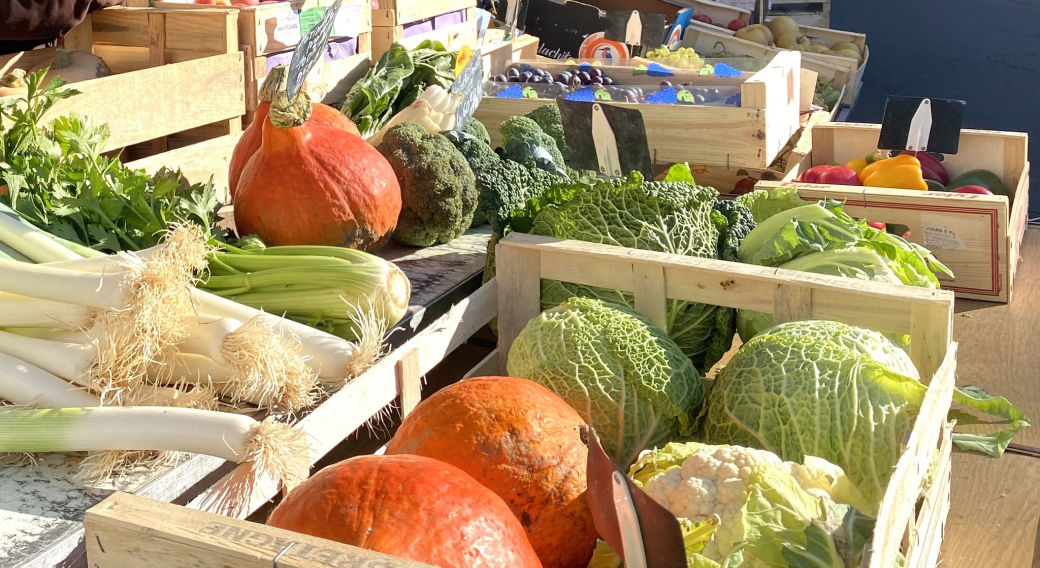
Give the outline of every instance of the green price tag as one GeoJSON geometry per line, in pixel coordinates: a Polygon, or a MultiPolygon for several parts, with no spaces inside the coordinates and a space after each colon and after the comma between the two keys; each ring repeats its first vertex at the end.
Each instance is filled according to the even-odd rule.
{"type": "Polygon", "coordinates": [[[317,7],[303,10],[299,13],[300,29],[301,36],[307,34],[309,30],[319,22],[324,15],[327,8],[325,7],[317,7]]]}

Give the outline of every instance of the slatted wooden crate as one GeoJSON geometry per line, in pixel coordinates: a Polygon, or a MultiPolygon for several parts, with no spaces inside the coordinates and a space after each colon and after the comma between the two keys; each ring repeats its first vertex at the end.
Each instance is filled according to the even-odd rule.
{"type": "MultiPolygon", "coordinates": [[[[944,288],[954,291],[960,297],[1006,303],[1011,300],[1022,240],[1027,223],[1029,195],[1028,135],[1021,133],[969,130],[961,130],[959,154],[946,156],[944,163],[952,179],[970,170],[981,168],[996,173],[1013,194],[1012,201],[1005,196],[968,195],[942,192],[804,184],[793,181],[797,174],[789,175],[784,182],[761,183],[758,187],[769,189],[782,185],[798,187],[801,195],[808,199],[832,198],[844,201],[846,211],[854,216],[880,222],[904,225],[910,228],[910,240],[928,248],[953,271],[955,279],[939,276],[944,288]]],[[[846,162],[867,155],[876,149],[881,125],[833,123],[819,125],[814,129],[811,158],[805,166],[846,162]]]]}
{"type": "MultiPolygon", "coordinates": [[[[207,6],[210,10],[234,13],[237,24],[237,48],[243,52],[245,60],[246,100],[247,114],[250,118],[257,106],[259,89],[271,68],[279,64],[289,65],[295,47],[309,28],[324,13],[324,9],[332,5],[335,0],[294,0],[250,6],[207,6]]],[[[369,0],[344,0],[336,17],[323,60],[317,64],[308,77],[306,90],[314,99],[330,103],[341,100],[349,89],[370,68],[372,47],[372,9],[369,0]]],[[[168,10],[198,10],[198,4],[160,0],[151,2],[152,7],[168,10]]]]}
{"type": "Polygon", "coordinates": [[[476,0],[374,0],[373,5],[373,27],[372,46],[373,58],[377,59],[396,42],[411,48],[426,40],[441,41],[452,51],[466,45],[474,48],[477,44],[477,32],[475,14],[476,0]]]}
{"type": "MultiPolygon", "coordinates": [[[[911,335],[912,359],[930,386],[880,507],[875,534],[862,566],[869,568],[894,566],[896,554],[902,551],[909,567],[935,568],[949,501],[951,428],[947,420],[955,383],[956,345],[951,342],[953,297],[950,293],[764,268],[755,266],[512,233],[497,245],[497,277],[453,311],[462,323],[438,333],[441,343],[414,350],[398,349],[399,359],[379,364],[386,375],[377,390],[375,383],[366,384],[374,403],[351,408],[344,427],[355,427],[358,418],[400,395],[405,412],[419,400],[419,378],[428,368],[423,361],[444,356],[448,337],[463,337],[498,313],[500,348],[475,367],[468,376],[504,374],[505,352],[526,323],[540,312],[540,278],[622,289],[635,294],[636,309],[653,321],[663,322],[666,317],[666,297],[771,312],[776,322],[810,318],[829,319],[911,335]],[[926,483],[934,457],[939,460],[931,483],[926,483]],[[922,499],[920,493],[923,486],[929,487],[922,499]]],[[[190,565],[200,568],[277,566],[305,567],[374,565],[404,568],[423,565],[268,527],[117,494],[90,510],[84,518],[89,563],[105,568],[131,568],[146,562],[159,568],[190,565]]],[[[361,387],[351,390],[356,396],[366,392],[361,387]]]]}
{"type": "Polygon", "coordinates": [[[539,38],[526,34],[509,40],[488,42],[486,37],[484,43],[480,46],[483,63],[483,75],[486,80],[495,70],[504,68],[516,61],[532,59],[537,58],[537,51],[540,43],[539,38]]]}
{"type": "MultiPolygon", "coordinates": [[[[866,36],[862,34],[806,26],[802,25],[802,33],[830,46],[839,41],[846,41],[860,46],[864,56],[862,64],[854,59],[844,57],[802,52],[802,67],[818,72],[821,76],[830,78],[836,69],[843,70],[846,81],[846,92],[842,100],[845,105],[850,106],[854,103],[869,56],[869,50],[866,44],[866,36]]],[[[738,56],[767,57],[783,51],[779,48],[766,46],[736,37],[711,26],[689,26],[683,36],[683,46],[693,47],[697,53],[711,58],[720,52],[728,52],[738,56]]]]}
{"type": "MultiPolygon", "coordinates": [[[[245,109],[243,59],[238,50],[233,14],[209,10],[177,10],[112,8],[95,12],[63,39],[66,50],[91,52],[103,58],[115,75],[70,85],[83,94],[58,102],[49,114],[54,117],[73,112],[90,117],[94,123],[108,123],[111,134],[105,149],[113,150],[147,142],[147,153],[164,151],[169,141],[193,129],[207,126],[221,135],[240,131],[245,109]]],[[[0,57],[0,76],[14,68],[27,69],[54,59],[54,49],[43,49],[0,57]]]]}
{"type": "MultiPolygon", "coordinates": [[[[800,55],[795,51],[770,56],[768,66],[741,83],[741,107],[663,105],[626,103],[606,103],[640,110],[646,127],[651,159],[657,164],[685,162],[736,167],[767,168],[799,128],[800,55]]],[[[554,99],[514,99],[485,97],[475,115],[488,128],[494,144],[501,144],[498,125],[511,116],[526,114],[538,106],[554,103],[554,99]]],[[[700,85],[723,85],[725,80],[707,76],[688,77],[700,85]]]]}
{"type": "Polygon", "coordinates": [[[824,0],[809,2],[802,0],[772,0],[769,16],[787,16],[792,18],[801,25],[825,28],[830,28],[830,15],[831,5],[830,0],[824,0]]]}
{"type": "MultiPolygon", "coordinates": [[[[718,23],[726,27],[733,20],[740,20],[747,24],[751,23],[752,14],[751,11],[731,6],[721,2],[717,2],[713,0],[682,0],[682,4],[693,9],[693,15],[704,15],[710,17],[714,23],[718,23]]],[[[717,30],[732,36],[734,32],[725,27],[717,28],[717,30]]],[[[711,25],[693,20],[690,25],[697,25],[706,26],[711,25]]]]}

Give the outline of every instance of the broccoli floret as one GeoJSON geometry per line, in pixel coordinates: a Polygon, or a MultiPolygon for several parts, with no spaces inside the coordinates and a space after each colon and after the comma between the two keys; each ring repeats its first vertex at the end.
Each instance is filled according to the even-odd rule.
{"type": "Polygon", "coordinates": [[[491,142],[490,136],[485,126],[479,121],[471,117],[467,121],[463,131],[481,141],[485,145],[490,146],[491,142]]]}
{"type": "Polygon", "coordinates": [[[556,104],[548,104],[536,108],[525,116],[535,121],[543,131],[554,139],[558,148],[566,161],[567,155],[562,119],[559,108],[556,104]]]}
{"type": "Polygon", "coordinates": [[[477,194],[475,177],[463,154],[442,135],[428,132],[420,125],[413,123],[403,123],[389,129],[378,148],[393,168],[401,187],[402,209],[392,238],[399,243],[416,246],[431,246],[450,242],[463,234],[470,226],[477,203],[477,194]]]}
{"type": "Polygon", "coordinates": [[[739,263],[737,252],[742,241],[756,226],[751,210],[742,203],[735,200],[717,201],[712,214],[713,220],[719,229],[718,248],[718,258],[739,263]]]}
{"type": "Polygon", "coordinates": [[[494,229],[499,230],[508,222],[511,212],[524,207],[530,198],[539,196],[555,183],[566,180],[547,172],[504,158],[498,164],[482,171],[477,177],[477,186],[480,193],[481,211],[491,223],[494,229]]]}
{"type": "Polygon", "coordinates": [[[487,167],[497,164],[501,160],[489,144],[472,135],[462,132],[451,131],[443,134],[463,155],[475,175],[487,167]]]}
{"type": "Polygon", "coordinates": [[[500,126],[500,132],[503,138],[503,146],[509,150],[510,142],[514,140],[533,149],[544,149],[556,165],[562,167],[565,162],[561,152],[552,136],[545,133],[535,121],[525,116],[514,116],[503,121],[500,126]]]}

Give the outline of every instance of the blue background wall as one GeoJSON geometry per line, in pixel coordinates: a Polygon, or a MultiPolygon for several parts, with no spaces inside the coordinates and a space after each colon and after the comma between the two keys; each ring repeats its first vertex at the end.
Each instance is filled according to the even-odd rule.
{"type": "MultiPolygon", "coordinates": [[[[859,100],[847,120],[854,122],[881,122],[887,95],[924,96],[964,100],[968,103],[963,127],[970,128],[1028,132],[1030,136],[1030,163],[1040,163],[1040,1],[1034,0],[941,0],[832,0],[831,28],[867,33],[870,56],[859,100]]],[[[1030,199],[1030,218],[1040,218],[1040,187],[1033,177],[1030,199]]]]}

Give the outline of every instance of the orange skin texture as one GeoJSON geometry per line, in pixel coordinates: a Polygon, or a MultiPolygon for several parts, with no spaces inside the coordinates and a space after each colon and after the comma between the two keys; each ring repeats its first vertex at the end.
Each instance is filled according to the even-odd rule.
{"type": "Polygon", "coordinates": [[[456,467],[428,458],[417,456],[383,456],[367,455],[352,458],[327,467],[290,492],[267,520],[268,525],[445,568],[542,568],[520,524],[500,498],[456,467]]]}
{"type": "MultiPolygon", "coordinates": [[[[247,126],[235,147],[229,165],[229,186],[230,197],[234,200],[242,172],[249,160],[261,146],[263,125],[267,122],[270,106],[270,101],[261,101],[256,109],[253,121],[247,126]]],[[[339,111],[327,105],[316,103],[312,105],[312,114],[307,124],[339,127],[355,135],[361,136],[355,124],[339,111]]]]}
{"type": "Polygon", "coordinates": [[[401,190],[393,169],[383,156],[363,139],[340,128],[312,124],[309,120],[302,125],[279,130],[269,119],[264,121],[262,146],[249,160],[240,178],[234,210],[236,229],[240,235],[256,234],[267,246],[300,245],[340,246],[371,251],[385,244],[396,225],[401,209],[401,190]]]}
{"type": "Polygon", "coordinates": [[[579,430],[585,423],[578,413],[554,393],[530,380],[505,377],[485,377],[466,380],[442,389],[421,403],[405,420],[386,450],[386,454],[417,454],[444,461],[460,468],[500,496],[509,506],[524,527],[535,550],[545,568],[585,568],[590,560],[598,537],[586,499],[587,448],[581,441],[579,430]]]}

